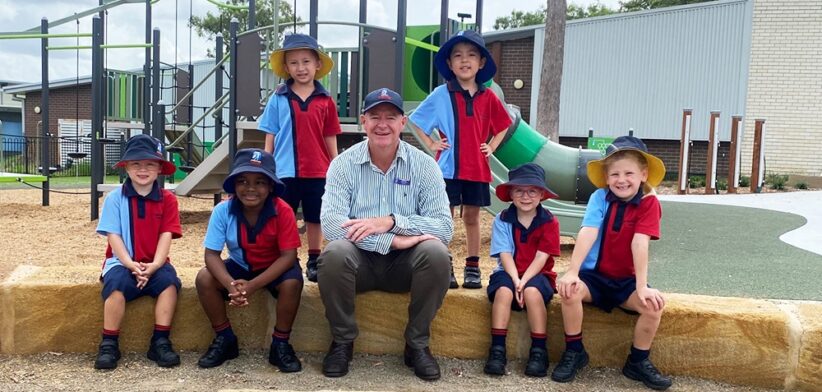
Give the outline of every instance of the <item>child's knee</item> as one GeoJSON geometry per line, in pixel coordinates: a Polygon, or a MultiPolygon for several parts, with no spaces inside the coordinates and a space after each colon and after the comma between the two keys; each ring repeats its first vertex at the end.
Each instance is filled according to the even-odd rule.
{"type": "Polygon", "coordinates": [[[298,296],[301,294],[303,286],[303,281],[296,279],[287,279],[281,283],[277,288],[280,296],[284,294],[290,296],[298,296]]]}
{"type": "Polygon", "coordinates": [[[560,297],[562,305],[572,305],[581,304],[585,295],[584,290],[579,290],[575,292],[572,292],[570,296],[566,297],[560,297]]]}
{"type": "Polygon", "coordinates": [[[661,320],[662,315],[664,311],[664,306],[658,309],[654,309],[650,306],[640,307],[639,313],[644,317],[654,320],[661,320]]]}
{"type": "Polygon", "coordinates": [[[510,288],[506,287],[500,287],[496,292],[494,295],[494,302],[501,301],[505,301],[509,303],[513,300],[513,292],[510,288]]]}
{"type": "Polygon", "coordinates": [[[107,296],[104,302],[109,304],[114,303],[125,303],[125,297],[123,292],[119,290],[114,290],[107,296]]]}
{"type": "Polygon", "coordinates": [[[207,268],[203,268],[199,270],[195,278],[195,286],[198,288],[208,288],[212,286],[215,281],[214,277],[207,268]]]}
{"type": "Polygon", "coordinates": [[[540,291],[535,287],[526,287],[524,291],[523,290],[523,295],[526,300],[530,300],[528,299],[534,300],[539,299],[541,302],[542,298],[542,295],[540,291]]]}
{"type": "Polygon", "coordinates": [[[465,225],[479,225],[479,209],[471,208],[463,211],[462,219],[465,225]]]}

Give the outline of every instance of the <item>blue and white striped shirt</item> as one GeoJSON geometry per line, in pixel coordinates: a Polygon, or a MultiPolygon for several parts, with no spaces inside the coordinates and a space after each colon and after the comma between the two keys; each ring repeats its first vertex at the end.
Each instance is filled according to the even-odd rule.
{"type": "Polygon", "coordinates": [[[346,231],[341,226],[346,220],[379,217],[394,214],[396,225],[390,232],[370,235],[355,244],[360,249],[386,254],[390,252],[394,235],[408,236],[430,234],[440,239],[447,246],[453,236],[453,225],[444,181],[440,169],[432,157],[405,142],[401,141],[394,161],[385,173],[372,163],[366,140],[351,147],[333,160],[327,172],[325,192],[322,199],[321,220],[323,234],[329,241],[345,239],[346,231]]]}

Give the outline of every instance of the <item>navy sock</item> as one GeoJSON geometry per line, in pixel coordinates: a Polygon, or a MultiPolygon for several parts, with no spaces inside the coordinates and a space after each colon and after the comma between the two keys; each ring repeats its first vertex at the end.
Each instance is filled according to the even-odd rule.
{"type": "Polygon", "coordinates": [[[491,339],[492,337],[491,344],[493,346],[501,346],[505,347],[507,334],[507,329],[499,329],[491,328],[491,339]]]}
{"type": "Polygon", "coordinates": [[[468,267],[479,267],[479,256],[470,256],[465,259],[465,266],[468,267]]]}
{"type": "Polygon", "coordinates": [[[103,329],[102,332],[102,339],[105,340],[112,340],[118,343],[119,339],[120,330],[111,330],[103,329]]]}
{"type": "Polygon", "coordinates": [[[277,342],[283,342],[288,343],[290,336],[290,330],[284,332],[279,330],[275,327],[273,332],[272,335],[272,343],[277,342]]]}
{"type": "Polygon", "coordinates": [[[229,340],[235,340],[236,336],[233,331],[233,330],[229,321],[227,321],[224,323],[213,327],[213,328],[217,336],[221,336],[229,340]]]}
{"type": "Polygon", "coordinates": [[[311,261],[316,261],[321,253],[321,250],[319,249],[309,249],[308,252],[308,260],[311,261]]]}
{"type": "Polygon", "coordinates": [[[636,363],[644,360],[648,358],[650,353],[650,350],[642,350],[632,346],[631,349],[629,358],[631,362],[636,363]]]}
{"type": "Polygon", "coordinates": [[[565,334],[566,350],[576,352],[580,352],[584,351],[584,346],[582,340],[582,332],[574,335],[565,334]]]}
{"type": "Polygon", "coordinates": [[[547,334],[543,333],[536,333],[532,332],[531,335],[532,342],[531,345],[532,348],[539,348],[548,350],[547,349],[547,343],[546,345],[547,338],[547,334]]]}
{"type": "Polygon", "coordinates": [[[154,326],[154,330],[153,335],[151,340],[152,342],[160,338],[164,338],[168,339],[170,335],[171,326],[164,326],[155,324],[154,326]]]}

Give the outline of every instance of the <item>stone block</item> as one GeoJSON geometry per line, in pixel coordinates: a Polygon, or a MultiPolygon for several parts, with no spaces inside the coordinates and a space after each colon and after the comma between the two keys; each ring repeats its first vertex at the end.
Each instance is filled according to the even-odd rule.
{"type": "Polygon", "coordinates": [[[799,353],[799,358],[798,367],[796,373],[796,386],[799,390],[808,391],[822,391],[822,304],[816,303],[802,303],[797,306],[799,311],[799,316],[803,331],[799,353]]]}

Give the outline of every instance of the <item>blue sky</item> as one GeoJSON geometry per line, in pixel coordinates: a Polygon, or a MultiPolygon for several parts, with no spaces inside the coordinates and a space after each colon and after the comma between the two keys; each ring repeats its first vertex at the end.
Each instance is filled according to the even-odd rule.
{"type": "MultiPolygon", "coordinates": [[[[206,48],[213,48],[213,43],[193,33],[189,46],[189,31],[186,25],[190,7],[195,15],[204,15],[207,11],[216,12],[217,7],[204,0],[161,0],[154,5],[153,24],[161,30],[161,61],[168,63],[181,63],[206,58],[206,48]],[[175,15],[177,22],[175,40],[175,15]]],[[[39,25],[42,16],[54,20],[97,6],[99,0],[0,0],[0,30],[7,32],[25,30],[39,25]]],[[[0,80],[10,80],[34,82],[40,80],[40,40],[0,40],[0,80]]],[[[109,43],[137,43],[144,41],[144,22],[145,6],[141,4],[129,4],[110,10],[108,30],[109,43]]],[[[546,0],[484,0],[483,29],[489,31],[496,17],[508,15],[515,9],[527,11],[537,10],[546,0]]],[[[358,0],[320,0],[319,20],[356,21],[358,16],[358,0]]],[[[411,25],[438,24],[440,0],[409,0],[407,23],[411,25]]],[[[56,51],[50,54],[49,76],[52,80],[73,77],[77,71],[77,53],[73,51],[56,51]]],[[[369,23],[391,27],[396,27],[397,2],[393,0],[368,0],[369,23]]],[[[356,46],[356,34],[353,28],[338,28],[321,26],[319,30],[319,42],[326,47],[356,46]]],[[[109,50],[108,67],[120,69],[139,68],[143,62],[143,49],[109,50]]],[[[450,0],[449,16],[455,19],[458,12],[475,13],[475,0],[450,0]]],[[[90,51],[86,50],[79,53],[79,75],[88,75],[91,63],[90,51]]],[[[583,5],[598,2],[613,8],[618,7],[618,0],[573,0],[568,2],[583,5]]],[[[297,0],[297,14],[307,21],[309,0],[297,0]]],[[[56,33],[76,32],[77,25],[72,22],[51,30],[56,33]]],[[[79,28],[81,32],[91,32],[91,17],[81,19],[79,28]]],[[[71,39],[52,40],[50,44],[60,46],[76,45],[77,40],[71,39]]],[[[80,39],[80,45],[90,45],[90,39],[80,39]]],[[[292,4],[294,0],[282,0],[292,4]]]]}

